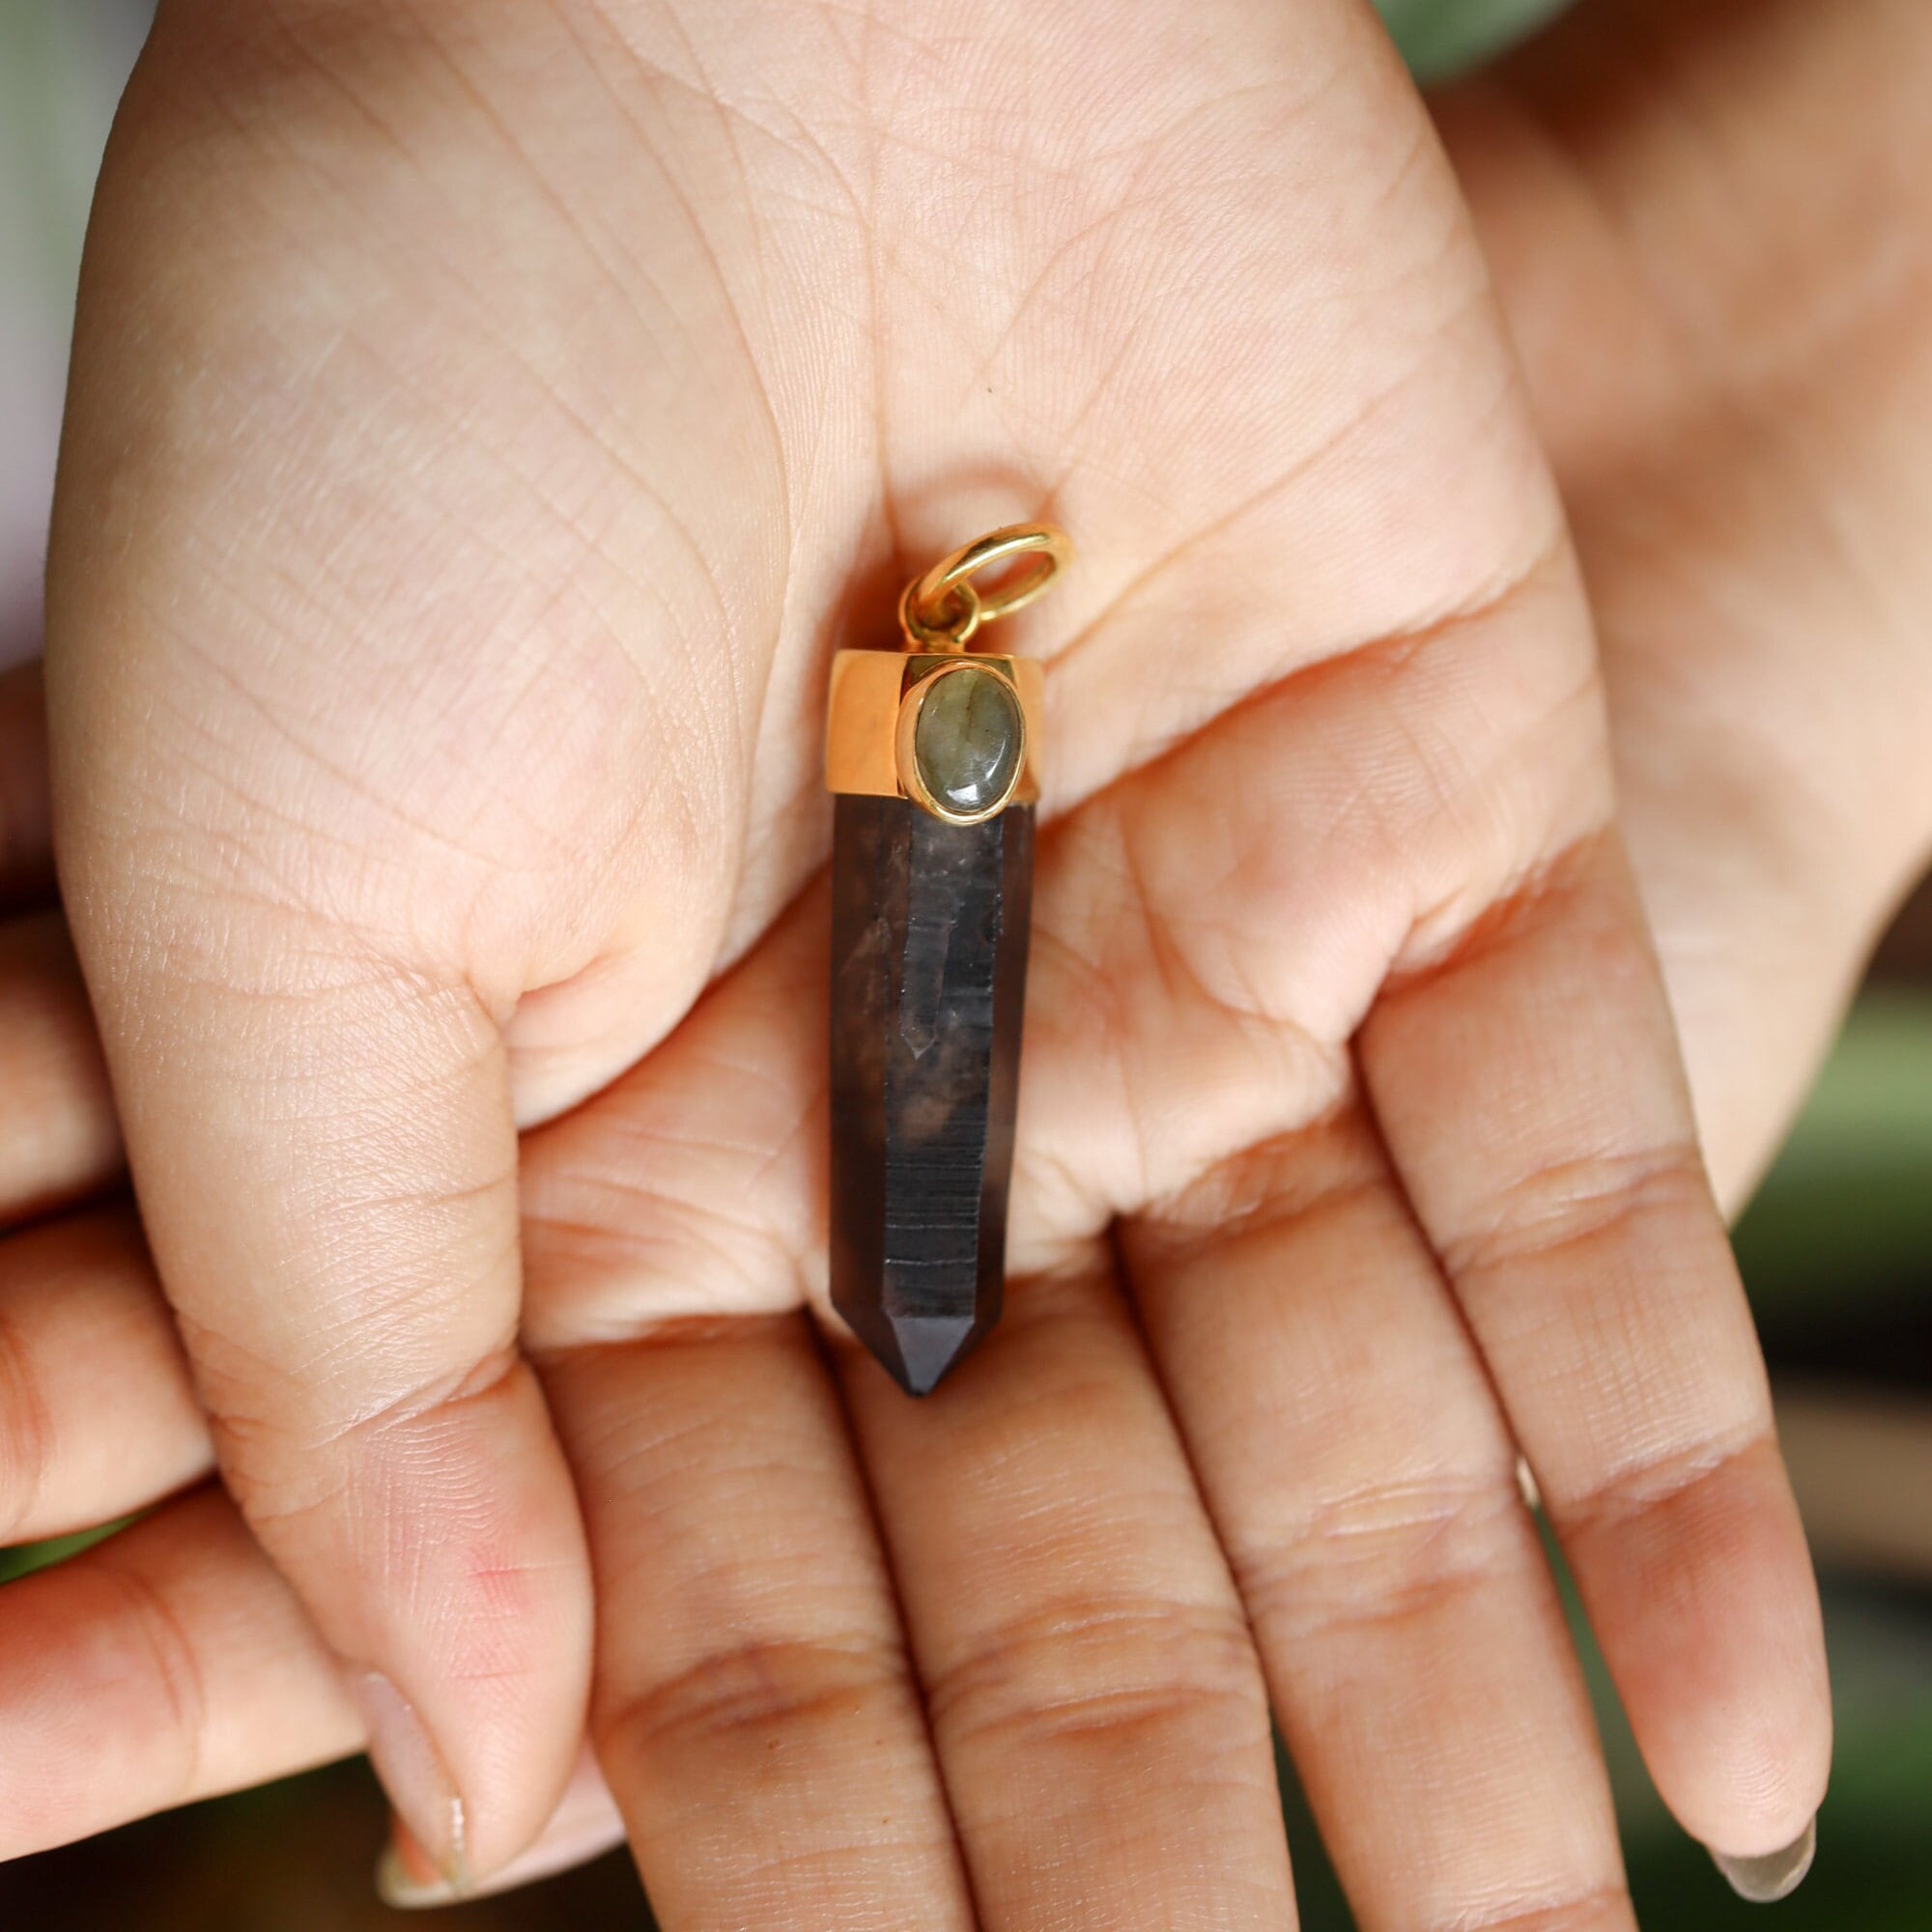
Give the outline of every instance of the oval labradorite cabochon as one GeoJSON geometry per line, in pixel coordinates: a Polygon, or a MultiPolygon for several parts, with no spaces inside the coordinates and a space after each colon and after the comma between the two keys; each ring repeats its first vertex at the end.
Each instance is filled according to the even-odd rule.
{"type": "Polygon", "coordinates": [[[1017,778],[1024,750],[1024,723],[1018,696],[1007,680],[991,669],[965,665],[936,674],[923,694],[914,731],[913,751],[921,784],[943,811],[968,816],[989,810],[1006,798],[1017,778]]]}

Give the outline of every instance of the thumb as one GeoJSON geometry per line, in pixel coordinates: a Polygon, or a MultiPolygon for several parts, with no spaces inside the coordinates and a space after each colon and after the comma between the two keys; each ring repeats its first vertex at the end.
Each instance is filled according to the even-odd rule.
{"type": "Polygon", "coordinates": [[[589,1575],[571,1482],[518,1339],[521,1292],[515,1134],[502,1025],[524,985],[513,966],[492,998],[476,992],[473,916],[503,903],[514,867],[455,790],[451,773],[505,766],[499,710],[454,710],[448,690],[507,688],[479,673],[472,633],[424,614],[462,566],[361,493],[419,458],[422,445],[367,431],[396,397],[328,385],[357,338],[328,300],[361,284],[291,269],[341,213],[333,185],[277,161],[300,142],[296,109],[275,95],[238,124],[232,99],[249,85],[243,15],[276,45],[277,9],[166,9],[117,125],[90,232],[49,560],[46,681],[55,843],[79,957],[95,1003],[142,1214],[234,1496],[340,1661],[393,1803],[436,1866],[460,1887],[508,1863],[538,1834],[564,1787],[582,1733],[590,1636],[589,1575]],[[347,424],[371,444],[330,477],[317,456],[347,424]],[[433,582],[403,611],[400,555],[433,582]],[[264,309],[295,278],[303,298],[264,309]]]}
{"type": "Polygon", "coordinates": [[[116,790],[97,760],[115,741],[78,726],[89,707],[57,677],[54,724],[77,726],[81,747],[56,756],[57,821],[80,952],[98,1008],[144,1219],[211,1417],[225,1479],[253,1527],[340,1657],[390,1799],[440,1873],[458,1889],[512,1860],[540,1830],[563,1788],[582,1728],[589,1644],[589,1579],[573,1492],[538,1387],[517,1346],[521,1288],[514,1133],[503,1042],[472,993],[382,961],[327,923],[185,880],[214,869],[206,838],[176,826],[156,865],[156,834],[112,838],[89,802],[116,790]]]}

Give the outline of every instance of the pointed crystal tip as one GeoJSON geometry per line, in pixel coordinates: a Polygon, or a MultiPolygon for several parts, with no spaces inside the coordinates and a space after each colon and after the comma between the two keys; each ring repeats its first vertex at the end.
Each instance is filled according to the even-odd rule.
{"type": "Polygon", "coordinates": [[[845,1307],[839,1310],[858,1337],[906,1392],[918,1398],[929,1394],[971,1350],[990,1324],[973,1316],[948,1317],[905,1315],[895,1317],[877,1309],[845,1307]]]}

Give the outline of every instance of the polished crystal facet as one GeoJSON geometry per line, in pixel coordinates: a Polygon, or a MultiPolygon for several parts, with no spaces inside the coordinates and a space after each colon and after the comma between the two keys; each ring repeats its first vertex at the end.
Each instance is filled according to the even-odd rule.
{"type": "MultiPolygon", "coordinates": [[[[906,800],[844,794],[837,799],[832,980],[832,1294],[836,1308],[907,1391],[923,1395],[997,1321],[1001,1304],[1031,893],[1033,809],[1015,806],[978,825],[952,825],[906,800]]],[[[987,742],[970,719],[955,736],[987,742]]]]}
{"type": "Polygon", "coordinates": [[[931,798],[948,810],[964,816],[988,810],[1008,795],[1018,773],[1024,747],[1024,725],[1018,696],[1009,683],[991,669],[966,666],[934,676],[923,693],[914,731],[914,752],[921,781],[931,798]]]}

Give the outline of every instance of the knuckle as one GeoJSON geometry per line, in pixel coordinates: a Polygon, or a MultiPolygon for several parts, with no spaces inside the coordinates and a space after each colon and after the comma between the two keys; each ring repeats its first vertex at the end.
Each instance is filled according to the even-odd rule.
{"type": "Polygon", "coordinates": [[[1597,1154],[1539,1166],[1513,1179],[1500,1193],[1484,1226],[1444,1244],[1442,1259],[1453,1279],[1465,1284],[1563,1259],[1586,1262],[1594,1252],[1617,1248],[1643,1222],[1708,1207],[1708,1187],[1699,1152],[1692,1143],[1676,1143],[1629,1154],[1597,1154]]]}
{"type": "Polygon", "coordinates": [[[538,1352],[556,1350],[592,1334],[600,1342],[639,1340],[682,1323],[787,1315],[807,1304],[820,1269],[804,1242],[766,1217],[767,1196],[759,1191],[727,1200],[722,1193],[673,1192],[661,1179],[637,1176],[614,1181],[594,1200],[568,1204],[566,1210],[526,1214],[524,1226],[528,1304],[526,1333],[538,1352]]]}
{"type": "Polygon", "coordinates": [[[363,1507],[376,1490],[388,1494],[408,1472],[442,1465],[451,1431],[471,1427],[468,1412],[478,1406],[518,1401],[534,1393],[533,1375],[513,1344],[508,1343],[357,1410],[319,1409],[308,1392],[289,1385],[283,1373],[270,1370],[246,1385],[231,1380],[203,1385],[219,1388],[210,1423],[224,1479],[257,1531],[286,1533],[303,1521],[363,1507]]]}
{"type": "Polygon", "coordinates": [[[111,1544],[105,1547],[99,1573],[118,1597],[123,1616],[115,1620],[126,1633],[126,1647],[136,1662],[136,1675],[152,1687],[163,1720],[162,1727],[179,1753],[171,1787],[180,1800],[198,1794],[209,1711],[208,1694],[196,1648],[161,1587],[138,1569],[115,1562],[111,1544]]]}
{"type": "Polygon", "coordinates": [[[1221,1735],[1232,1712],[1265,1729],[1266,1701],[1250,1632],[1236,1607],[1138,1597],[1050,1601],[991,1628],[980,1640],[927,1680],[927,1702],[933,1724],[955,1742],[1022,1732],[1033,1740],[1098,1735],[1110,1739],[1192,1728],[1221,1735]]]}
{"type": "Polygon", "coordinates": [[[1368,1130],[1366,1115],[1347,1098],[1308,1122],[1226,1152],[1135,1223],[1136,1242],[1148,1241],[1163,1260],[1185,1259],[1248,1236],[1270,1236],[1292,1227],[1345,1223],[1359,1215],[1381,1217],[1401,1207],[1385,1162],[1368,1130]]]}
{"type": "Polygon", "coordinates": [[[0,1547],[17,1539],[32,1522],[55,1460],[54,1423],[41,1395],[29,1349],[17,1326],[0,1310],[0,1547]]]}
{"type": "Polygon", "coordinates": [[[1506,1467],[1386,1481],[1325,1502],[1294,1524],[1291,1532],[1258,1548],[1236,1551],[1236,1580],[1255,1622],[1276,1642],[1300,1642],[1373,1626],[1428,1621],[1451,1603],[1522,1564],[1532,1539],[1518,1491],[1506,1467]]]}
{"type": "Polygon", "coordinates": [[[1551,1500],[1552,1517],[1567,1536],[1595,1537],[1683,1511],[1733,1478],[1751,1463],[1777,1456],[1768,1417],[1752,1420],[1731,1434],[1702,1434],[1692,1441],[1677,1443],[1605,1474],[1575,1495],[1551,1500]]]}
{"type": "Polygon", "coordinates": [[[1611,1932],[1611,1928],[1629,1928],[1634,1925],[1633,1909],[1627,1889],[1621,1883],[1608,1883],[1552,1902],[1482,1906],[1444,1921],[1441,1932],[1611,1932]]]}
{"type": "Polygon", "coordinates": [[[326,1446],[336,1450],[363,1438],[378,1441],[394,1435],[439,1429],[469,1408],[502,1401],[526,1390],[531,1374],[514,1340],[498,1342],[466,1362],[445,1368],[369,1409],[347,1418],[325,1438],[326,1446]]]}
{"type": "Polygon", "coordinates": [[[653,1756],[668,1742],[688,1743],[695,1738],[763,1737],[832,1721],[899,1694],[907,1672],[897,1645],[866,1634],[751,1639],[707,1650],[657,1681],[628,1692],[600,1694],[594,1719],[600,1748],[623,1756],[653,1756]]]}

